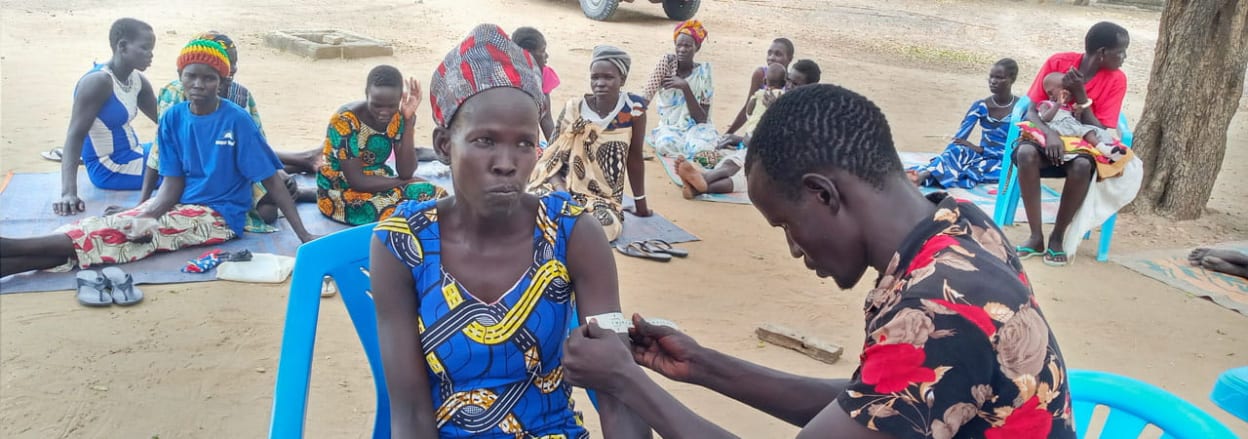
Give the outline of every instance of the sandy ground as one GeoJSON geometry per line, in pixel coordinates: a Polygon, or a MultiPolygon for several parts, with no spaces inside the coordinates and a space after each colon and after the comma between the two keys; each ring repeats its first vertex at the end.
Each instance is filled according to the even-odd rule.
{"type": "MultiPolygon", "coordinates": [[[[534,24],[548,35],[551,60],[565,81],[553,98],[557,104],[587,89],[587,58],[595,43],[614,43],[632,52],[638,79],[669,46],[671,25],[654,4],[625,5],[614,23],[589,22],[572,0],[364,0],[347,3],[313,0],[296,5],[266,0],[205,2],[141,0],[131,2],[50,0],[36,3],[0,0],[0,116],[0,172],[49,172],[59,168],[36,154],[63,141],[73,84],[94,60],[108,59],[107,32],[112,19],[128,15],[146,20],[158,30],[157,56],[146,75],[157,88],[173,78],[176,52],[193,33],[214,28],[231,34],[241,47],[240,80],[256,94],[272,144],[281,149],[304,149],[320,142],[326,118],[341,103],[360,98],[365,74],[376,63],[392,63],[425,82],[444,52],[476,22],[491,21],[508,28],[534,24]],[[344,28],[395,43],[394,58],[314,62],[275,52],[260,45],[265,31],[295,28],[344,28]]],[[[267,429],[286,298],[285,287],[219,283],[147,286],[148,301],[135,309],[85,309],[67,292],[0,296],[0,437],[260,437],[267,429]]],[[[699,57],[716,65],[715,121],[724,127],[744,99],[749,71],[762,63],[769,39],[786,35],[796,42],[800,58],[813,58],[823,66],[825,82],[840,83],[872,97],[887,113],[902,150],[937,151],[940,137],[952,133],[970,101],[986,95],[985,75],[990,63],[1003,55],[1017,58],[1024,67],[1015,93],[1022,93],[1047,53],[1081,49],[1083,32],[1094,22],[1110,18],[1132,31],[1126,113],[1135,120],[1141,110],[1157,31],[1157,12],[974,1],[822,1],[705,0],[700,17],[710,29],[710,40],[699,57]]],[[[651,206],[706,241],[687,245],[693,256],[667,265],[619,257],[624,308],[674,319],[704,344],[770,366],[815,376],[842,377],[852,373],[862,337],[861,302],[868,285],[841,292],[789,259],[782,237],[748,206],[685,202],[654,163],[646,177],[651,206]],[[846,347],[845,359],[832,367],[756,341],[752,329],[763,322],[780,322],[846,347]]],[[[1153,382],[1203,407],[1244,435],[1248,426],[1214,407],[1206,397],[1218,372],[1248,363],[1248,319],[1112,264],[1099,264],[1086,257],[1064,270],[1028,263],[1029,274],[1071,367],[1112,371],[1153,382]]],[[[370,377],[350,322],[337,299],[328,299],[322,315],[308,422],[309,437],[368,437],[374,404],[370,377]]],[[[1127,215],[1120,221],[1114,252],[1188,246],[1248,237],[1248,195],[1239,183],[1248,175],[1248,124],[1241,113],[1232,125],[1227,157],[1207,215],[1199,221],[1176,223],[1127,215]]],[[[670,383],[664,385],[699,412],[745,437],[785,437],[796,429],[705,390],[670,383]]],[[[138,120],[140,137],[151,139],[154,125],[138,120]]],[[[423,118],[418,138],[428,138],[429,123],[423,118]]],[[[1016,240],[1026,233],[1017,226],[1007,232],[1016,240]]]]}

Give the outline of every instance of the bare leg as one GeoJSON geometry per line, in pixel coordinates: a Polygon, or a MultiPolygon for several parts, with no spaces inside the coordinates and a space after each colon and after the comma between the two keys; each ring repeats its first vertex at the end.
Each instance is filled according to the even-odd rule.
{"type": "Polygon", "coordinates": [[[1044,245],[1044,237],[1042,227],[1042,214],[1040,186],[1040,168],[1046,164],[1039,147],[1030,143],[1019,143],[1015,153],[1015,162],[1017,166],[1018,180],[1019,187],[1031,235],[1019,246],[1034,249],[1041,249],[1044,245]]]}
{"type": "Polygon", "coordinates": [[[61,234],[55,234],[34,238],[0,238],[0,266],[0,277],[28,271],[53,268],[63,264],[70,258],[75,256],[73,243],[67,235],[61,234]]]}
{"type": "Polygon", "coordinates": [[[1204,269],[1241,277],[1248,278],[1248,265],[1234,263],[1217,256],[1208,255],[1202,259],[1201,265],[1204,269]]]}
{"type": "MultiPolygon", "coordinates": [[[[1085,156],[1079,156],[1062,165],[1067,174],[1054,227],[1050,235],[1048,249],[1057,252],[1064,252],[1063,242],[1064,234],[1075,214],[1082,205],[1088,192],[1091,180],[1095,174],[1095,168],[1091,159],[1085,156]]],[[[1051,257],[1056,262],[1063,262],[1067,260],[1064,255],[1051,257]]]]}
{"type": "Polygon", "coordinates": [[[1248,278],[1248,254],[1233,250],[1202,248],[1198,248],[1189,255],[1189,260],[1193,265],[1200,266],[1206,269],[1242,277],[1248,278]]]}
{"type": "Polygon", "coordinates": [[[315,148],[307,150],[295,152],[279,151],[275,151],[279,159],[284,164],[286,173],[295,174],[309,174],[317,172],[321,153],[321,148],[315,148]]]}
{"type": "Polygon", "coordinates": [[[734,189],[731,177],[741,169],[733,162],[731,163],[726,163],[718,168],[702,173],[703,180],[705,181],[706,193],[732,193],[734,189]]]}

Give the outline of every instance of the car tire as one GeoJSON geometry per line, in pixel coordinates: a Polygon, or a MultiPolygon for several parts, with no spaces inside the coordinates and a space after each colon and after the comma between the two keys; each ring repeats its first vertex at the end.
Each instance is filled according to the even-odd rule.
{"type": "MultiPolygon", "coordinates": [[[[693,18],[696,14],[700,6],[700,0],[663,0],[663,8],[665,13],[670,20],[683,21],[693,18]]],[[[582,0],[583,6],[587,0],[582,0]]]]}
{"type": "Polygon", "coordinates": [[[620,0],[579,0],[582,9],[585,15],[592,20],[601,21],[609,20],[614,14],[618,8],[620,0]]]}

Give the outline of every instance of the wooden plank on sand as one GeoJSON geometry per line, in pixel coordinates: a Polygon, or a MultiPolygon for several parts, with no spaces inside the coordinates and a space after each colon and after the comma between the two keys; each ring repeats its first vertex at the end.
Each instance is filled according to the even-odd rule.
{"type": "Polygon", "coordinates": [[[769,343],[796,351],[822,362],[833,364],[839,359],[843,352],[843,348],[839,346],[802,335],[790,329],[770,324],[764,324],[756,329],[756,334],[760,340],[769,343]]]}

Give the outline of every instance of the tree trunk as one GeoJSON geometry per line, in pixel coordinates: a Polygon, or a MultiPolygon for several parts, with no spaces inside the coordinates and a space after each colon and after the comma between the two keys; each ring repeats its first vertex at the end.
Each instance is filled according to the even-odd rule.
{"type": "Polygon", "coordinates": [[[1145,173],[1142,187],[1132,206],[1138,213],[1152,213],[1175,219],[1195,219],[1201,215],[1209,199],[1225,154],[1228,128],[1242,94],[1248,55],[1248,0],[1168,0],[1163,11],[1144,110],[1135,133],[1134,150],[1143,161],[1145,173]]]}

